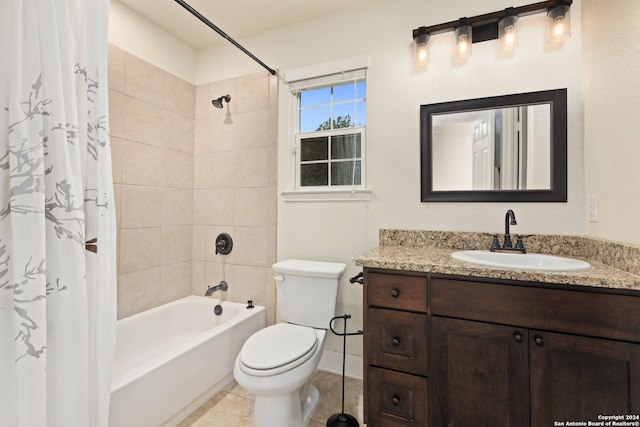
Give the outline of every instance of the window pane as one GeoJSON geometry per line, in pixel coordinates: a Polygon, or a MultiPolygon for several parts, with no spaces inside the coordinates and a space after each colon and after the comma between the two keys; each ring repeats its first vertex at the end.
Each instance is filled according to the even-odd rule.
{"type": "Polygon", "coordinates": [[[328,186],[328,163],[318,163],[316,164],[304,164],[300,166],[300,186],[328,186]]]}
{"type": "Polygon", "coordinates": [[[351,82],[346,84],[337,86],[334,87],[333,95],[333,102],[341,102],[354,100],[358,99],[362,99],[366,98],[366,82],[351,82]]]}
{"type": "Polygon", "coordinates": [[[334,87],[333,95],[333,102],[340,102],[353,100],[355,96],[356,86],[354,83],[350,83],[334,87]]]}
{"type": "Polygon", "coordinates": [[[362,101],[355,104],[355,111],[352,117],[352,121],[354,124],[354,126],[366,126],[366,101],[362,101]]]}
{"type": "Polygon", "coordinates": [[[316,138],[309,138],[301,139],[300,142],[301,147],[300,158],[301,161],[305,161],[328,160],[328,137],[320,137],[316,138]]]}
{"type": "Polygon", "coordinates": [[[364,81],[356,83],[355,88],[356,93],[355,94],[355,99],[362,99],[366,98],[366,83],[367,82],[364,81]]]}
{"type": "Polygon", "coordinates": [[[311,132],[319,130],[325,130],[330,129],[329,125],[330,115],[330,107],[326,106],[326,107],[313,108],[305,109],[300,111],[300,132],[311,132]]]}
{"type": "Polygon", "coordinates": [[[359,161],[351,161],[331,162],[331,181],[332,185],[352,185],[352,176],[354,185],[361,185],[361,162],[359,161]]]}
{"type": "Polygon", "coordinates": [[[337,135],[332,137],[331,144],[331,158],[334,159],[361,158],[361,135],[359,134],[337,135]]]}
{"type": "Polygon", "coordinates": [[[345,128],[354,126],[354,115],[355,111],[354,107],[354,103],[348,103],[342,104],[334,105],[334,128],[345,128]]]}
{"type": "Polygon", "coordinates": [[[329,104],[331,99],[331,88],[323,88],[319,89],[305,90],[300,93],[300,106],[303,107],[319,105],[324,104],[329,104]]]}

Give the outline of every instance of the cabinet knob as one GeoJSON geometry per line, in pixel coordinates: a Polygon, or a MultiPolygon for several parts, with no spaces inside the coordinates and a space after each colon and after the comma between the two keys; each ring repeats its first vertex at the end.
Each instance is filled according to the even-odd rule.
{"type": "Polygon", "coordinates": [[[400,295],[400,291],[396,288],[393,288],[391,292],[391,296],[394,298],[396,298],[400,295]]]}
{"type": "Polygon", "coordinates": [[[400,400],[399,396],[395,395],[393,395],[391,401],[392,405],[394,406],[398,406],[400,404],[400,400]]]}
{"type": "Polygon", "coordinates": [[[394,337],[392,340],[392,344],[394,347],[398,347],[400,344],[400,338],[398,337],[394,337]]]}
{"type": "Polygon", "coordinates": [[[523,336],[519,331],[518,333],[517,331],[513,333],[514,340],[518,343],[522,343],[523,341],[523,336]]]}
{"type": "Polygon", "coordinates": [[[542,347],[544,345],[544,341],[542,337],[537,336],[534,340],[535,344],[539,347],[542,347]]]}

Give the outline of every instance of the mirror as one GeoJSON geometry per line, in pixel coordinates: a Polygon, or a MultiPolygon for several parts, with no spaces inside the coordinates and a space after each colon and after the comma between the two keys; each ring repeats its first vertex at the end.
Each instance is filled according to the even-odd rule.
{"type": "Polygon", "coordinates": [[[493,201],[538,202],[567,202],[567,104],[566,89],[553,90],[432,104],[421,106],[421,198],[423,202],[489,202],[493,201]]]}

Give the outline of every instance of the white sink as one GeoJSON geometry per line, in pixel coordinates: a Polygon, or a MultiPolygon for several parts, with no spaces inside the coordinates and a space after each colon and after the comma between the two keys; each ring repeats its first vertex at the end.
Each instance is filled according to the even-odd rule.
{"type": "Polygon", "coordinates": [[[476,250],[467,250],[465,251],[457,251],[451,254],[454,259],[471,263],[482,265],[507,268],[522,269],[538,271],[582,271],[590,269],[592,265],[587,262],[575,259],[564,257],[542,254],[534,254],[504,253],[476,250]]]}

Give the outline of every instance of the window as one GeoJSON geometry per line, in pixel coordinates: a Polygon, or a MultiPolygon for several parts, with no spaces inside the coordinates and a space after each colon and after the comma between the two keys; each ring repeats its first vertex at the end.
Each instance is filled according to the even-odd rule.
{"type": "Polygon", "coordinates": [[[296,187],[300,189],[318,187],[363,187],[363,157],[365,137],[366,113],[366,82],[362,77],[352,81],[319,88],[303,89],[297,95],[298,105],[296,143],[296,187]]]}
{"type": "Polygon", "coordinates": [[[281,191],[285,201],[343,201],[369,200],[371,192],[366,186],[366,85],[366,71],[368,67],[368,57],[360,56],[288,70],[283,74],[291,94],[289,111],[281,110],[282,118],[286,113],[286,120],[289,124],[289,141],[292,149],[288,158],[288,174],[287,189],[281,191]]]}

